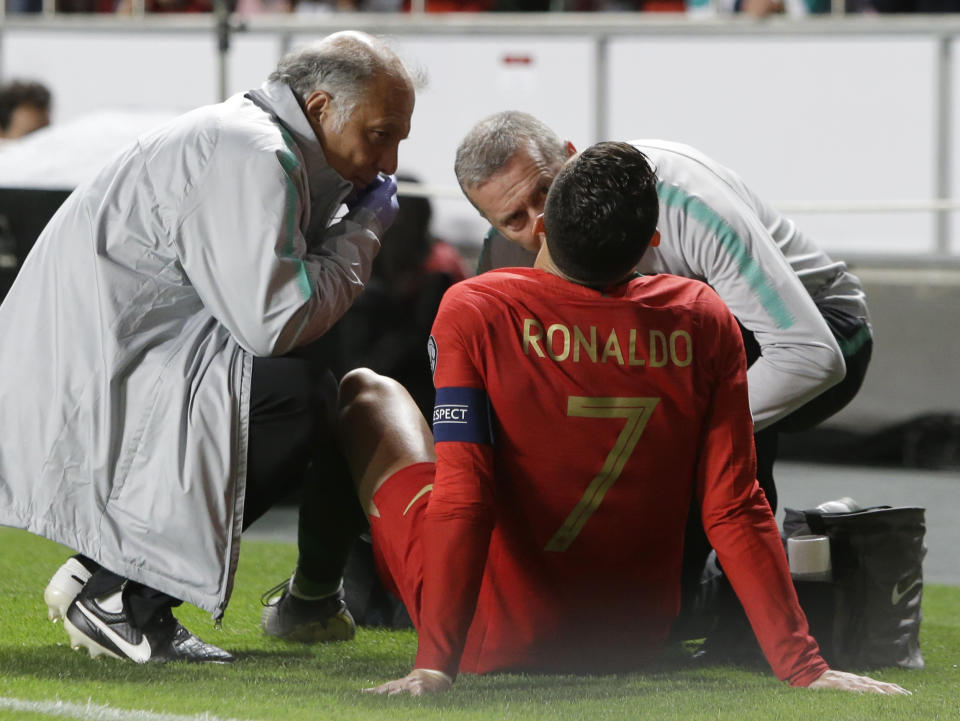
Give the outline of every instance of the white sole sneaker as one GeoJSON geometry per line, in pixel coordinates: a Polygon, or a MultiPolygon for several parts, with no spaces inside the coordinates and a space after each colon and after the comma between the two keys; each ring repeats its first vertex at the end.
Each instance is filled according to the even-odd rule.
{"type": "Polygon", "coordinates": [[[117,659],[122,661],[122,657],[94,642],[72,624],[68,618],[63,616],[64,628],[69,636],[71,649],[77,652],[82,648],[87,650],[91,658],[95,658],[99,656],[104,656],[117,659]]]}
{"type": "Polygon", "coordinates": [[[128,603],[122,589],[99,599],[79,598],[71,603],[64,618],[64,626],[74,650],[86,649],[91,657],[105,656],[137,663],[178,661],[227,664],[236,660],[229,652],[205,642],[193,635],[174,618],[168,609],[158,613],[143,630],[133,623],[128,603]],[[106,609],[118,607],[122,609],[117,613],[106,609]]]}
{"type": "Polygon", "coordinates": [[[58,569],[49,582],[44,592],[43,597],[48,609],[48,619],[55,623],[66,616],[67,609],[83,588],[91,574],[79,561],[72,556],[58,569]]]}

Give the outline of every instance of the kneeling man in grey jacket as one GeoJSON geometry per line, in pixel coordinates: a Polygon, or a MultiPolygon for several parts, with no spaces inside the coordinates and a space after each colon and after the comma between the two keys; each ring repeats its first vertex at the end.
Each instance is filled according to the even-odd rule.
{"type": "MultiPolygon", "coordinates": [[[[396,214],[397,145],[408,135],[415,97],[415,78],[382,40],[346,31],[286,57],[262,87],[187,114],[143,136],[73,193],[40,236],[0,310],[0,524],[27,529],[79,551],[52,578],[45,595],[53,619],[62,617],[73,646],[138,662],[177,660],[230,662],[231,654],[200,640],[177,623],[170,609],[185,600],[220,617],[230,598],[243,529],[280,499],[302,485],[300,562],[290,587],[312,604],[318,636],[349,637],[354,631],[339,590],[310,582],[342,564],[338,549],[318,548],[310,536],[311,519],[329,503],[321,487],[343,464],[328,438],[337,384],[322,362],[322,338],[364,288],[383,232],[396,214]]],[[[273,601],[269,632],[281,635],[289,591],[273,601]]],[[[363,514],[347,505],[335,515],[348,525],[363,514]]]]}

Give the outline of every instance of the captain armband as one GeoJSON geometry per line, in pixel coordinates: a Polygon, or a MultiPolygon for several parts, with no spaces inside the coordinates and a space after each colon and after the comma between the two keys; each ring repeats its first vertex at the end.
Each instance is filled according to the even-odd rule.
{"type": "Polygon", "coordinates": [[[493,445],[493,438],[489,398],[483,389],[460,387],[443,387],[437,389],[433,415],[433,434],[436,442],[449,441],[493,445]]]}

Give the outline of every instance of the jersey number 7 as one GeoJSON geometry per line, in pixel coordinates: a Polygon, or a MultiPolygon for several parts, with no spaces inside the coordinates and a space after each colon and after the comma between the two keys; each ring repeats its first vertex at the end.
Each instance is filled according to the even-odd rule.
{"type": "Polygon", "coordinates": [[[626,422],[599,472],[592,480],[579,501],[560,528],[545,546],[546,551],[565,551],[578,535],[589,518],[598,508],[607,492],[617,480],[640,438],[653,411],[659,402],[660,398],[630,397],[588,397],[570,396],[568,400],[567,416],[608,419],[625,418],[626,422]]]}

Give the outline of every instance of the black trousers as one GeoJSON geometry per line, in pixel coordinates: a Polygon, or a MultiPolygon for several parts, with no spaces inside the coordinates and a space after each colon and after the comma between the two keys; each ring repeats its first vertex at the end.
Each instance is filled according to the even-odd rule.
{"type": "MultiPolygon", "coordinates": [[[[757,480],[775,514],[778,500],[773,470],[778,448],[779,433],[808,430],[838,412],[852,400],[862,385],[872,355],[872,338],[865,322],[844,312],[829,308],[820,308],[821,312],[844,353],[847,374],[842,381],[772,425],[756,433],[754,437],[757,459],[757,480]]],[[[693,498],[686,528],[683,559],[681,615],[679,632],[684,635],[683,627],[695,623],[690,619],[701,614],[698,609],[701,577],[711,548],[702,525],[698,504],[693,498]]],[[[760,347],[752,332],[741,326],[748,367],[760,357],[760,347]]]]}
{"type": "MultiPolygon", "coordinates": [[[[304,496],[301,507],[301,526],[324,522],[309,516],[324,514],[329,501],[354,512],[348,516],[354,525],[365,522],[356,498],[325,498],[317,478],[333,467],[338,475],[346,474],[346,466],[336,449],[334,430],[337,406],[337,380],[327,367],[322,346],[314,344],[286,357],[254,358],[252,372],[246,488],[244,501],[243,528],[247,527],[280,501],[299,492],[304,496]],[[356,509],[348,504],[351,499],[356,509]]],[[[159,591],[135,582],[128,582],[125,591],[134,622],[142,627],[160,611],[179,605],[181,601],[159,591]]],[[[118,590],[127,579],[100,566],[87,582],[83,592],[86,596],[98,597],[118,590]]],[[[353,488],[339,477],[334,489],[353,488]]]]}

